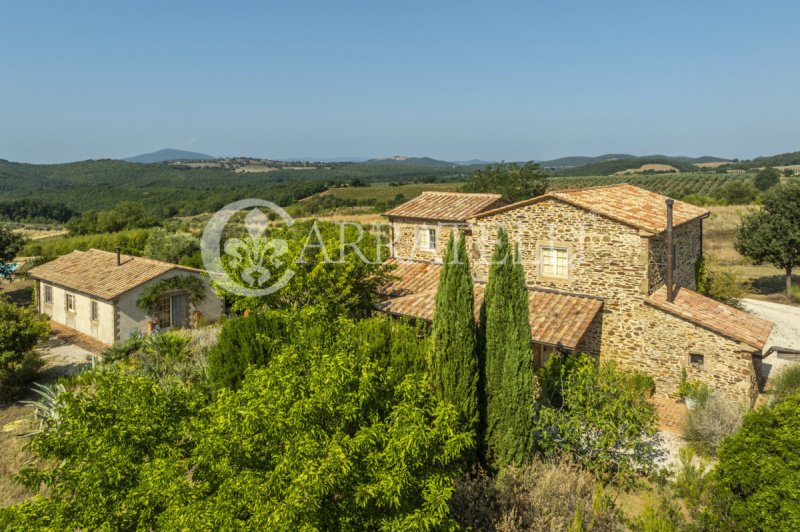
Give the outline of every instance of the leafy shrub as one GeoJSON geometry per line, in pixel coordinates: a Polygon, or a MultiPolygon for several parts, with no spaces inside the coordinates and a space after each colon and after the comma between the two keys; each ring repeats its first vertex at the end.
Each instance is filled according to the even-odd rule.
{"type": "Polygon", "coordinates": [[[796,303],[800,304],[800,287],[796,286],[792,286],[790,294],[791,294],[791,299],[796,303]]]}
{"type": "Polygon", "coordinates": [[[105,350],[101,353],[101,357],[104,362],[109,362],[126,359],[141,349],[145,336],[137,330],[135,330],[129,335],[128,339],[116,342],[110,347],[105,350]]]}
{"type": "Polygon", "coordinates": [[[654,379],[647,373],[639,371],[628,371],[623,377],[626,387],[632,391],[638,393],[647,398],[651,397],[655,393],[656,385],[654,379]]]}
{"type": "Polygon", "coordinates": [[[36,313],[32,308],[18,306],[0,295],[0,401],[9,401],[19,396],[24,390],[25,384],[34,378],[43,364],[38,354],[33,351],[37,344],[47,339],[50,330],[45,317],[36,313]]]}
{"type": "Polygon", "coordinates": [[[742,279],[734,273],[726,270],[715,269],[709,271],[707,295],[716,300],[726,304],[737,308],[741,308],[740,299],[745,296],[745,291],[742,279]]]}
{"type": "Polygon", "coordinates": [[[599,363],[589,355],[569,356],[555,355],[550,358],[542,370],[540,379],[542,392],[535,426],[538,448],[545,453],[568,454],[580,465],[608,482],[631,482],[639,473],[651,473],[660,454],[659,441],[657,435],[657,417],[653,405],[642,399],[640,391],[630,389],[627,385],[625,373],[609,362],[599,363]]]}
{"type": "Polygon", "coordinates": [[[215,346],[210,350],[208,357],[208,377],[214,387],[236,388],[244,377],[247,368],[252,365],[263,366],[267,364],[275,349],[288,338],[288,326],[279,314],[253,313],[249,315],[227,320],[222,327],[215,346]]]}
{"type": "Polygon", "coordinates": [[[732,205],[751,204],[755,199],[757,194],[757,190],[749,181],[743,180],[735,180],[727,183],[721,190],[721,195],[727,204],[732,205]]]}
{"type": "Polygon", "coordinates": [[[704,295],[708,295],[708,272],[704,255],[700,255],[697,259],[695,265],[695,280],[697,293],[704,295]]]}
{"type": "Polygon", "coordinates": [[[800,395],[796,394],[778,403],[774,407],[762,408],[750,412],[745,416],[739,432],[726,439],[719,448],[719,460],[712,474],[713,489],[715,496],[711,501],[705,517],[705,529],[750,530],[800,530],[800,507],[797,503],[800,485],[800,395]]]}
{"type": "Polygon", "coordinates": [[[705,499],[706,492],[708,488],[709,482],[708,476],[709,468],[708,464],[702,459],[696,460],[694,452],[688,448],[681,448],[679,451],[679,460],[675,474],[675,480],[674,485],[677,494],[685,500],[690,511],[695,519],[699,513],[701,505],[705,499]]]}
{"type": "Polygon", "coordinates": [[[769,392],[770,396],[770,403],[773,405],[797,393],[800,389],[800,364],[794,364],[790,366],[782,368],[772,379],[769,392]]]}
{"type": "Polygon", "coordinates": [[[503,468],[495,479],[481,469],[476,469],[456,481],[454,494],[450,501],[453,514],[460,525],[466,529],[499,531],[514,530],[609,530],[620,527],[620,516],[607,494],[591,475],[567,460],[547,461],[536,460],[526,466],[503,468]]]}

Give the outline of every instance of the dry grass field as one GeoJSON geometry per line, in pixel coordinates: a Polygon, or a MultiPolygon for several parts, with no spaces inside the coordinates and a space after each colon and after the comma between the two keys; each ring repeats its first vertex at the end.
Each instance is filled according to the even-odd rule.
{"type": "Polygon", "coordinates": [[[731,162],[726,161],[723,161],[719,162],[710,162],[696,163],[693,165],[699,168],[719,168],[719,167],[731,164],[731,162]]]}
{"type": "Polygon", "coordinates": [[[631,169],[615,172],[614,175],[623,175],[639,173],[643,173],[649,171],[666,172],[670,172],[679,173],[678,169],[670,165],[662,164],[652,163],[650,164],[645,164],[640,167],[635,169],[631,169]]]}
{"type": "MultiPolygon", "coordinates": [[[[791,304],[784,292],[785,286],[785,275],[783,271],[768,264],[757,266],[734,250],[735,232],[741,221],[742,216],[759,208],[755,206],[712,206],[707,208],[711,213],[710,217],[704,221],[704,236],[703,245],[709,269],[718,269],[731,272],[741,279],[749,297],[769,300],[780,303],[791,304]]],[[[794,275],[794,282],[800,283],[800,276],[794,275]]]]}

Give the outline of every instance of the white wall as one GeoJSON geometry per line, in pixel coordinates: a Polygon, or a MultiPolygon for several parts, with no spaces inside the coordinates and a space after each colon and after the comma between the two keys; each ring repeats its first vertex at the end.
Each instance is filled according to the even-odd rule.
{"type": "Polygon", "coordinates": [[[65,325],[89,336],[96,338],[105,344],[112,344],[114,340],[114,307],[113,303],[42,281],[39,287],[38,294],[40,301],[39,307],[42,313],[47,314],[54,321],[65,325]],[[66,307],[66,293],[75,295],[75,312],[67,312],[66,307]],[[96,301],[98,308],[98,319],[95,323],[91,319],[90,301],[96,301]],[[45,286],[51,286],[53,295],[51,304],[45,303],[45,286]]]}
{"type": "MultiPolygon", "coordinates": [[[[183,275],[190,275],[200,277],[206,286],[206,298],[195,308],[204,314],[202,318],[212,320],[224,314],[224,300],[216,295],[207,278],[197,273],[180,270],[171,270],[152,280],[147,282],[120,296],[117,302],[117,307],[119,323],[119,331],[118,340],[125,340],[134,329],[146,333],[149,319],[147,315],[137,307],[136,302],[147,286],[171,277],[183,275]]],[[[188,321],[192,316],[187,316],[188,321]]]]}

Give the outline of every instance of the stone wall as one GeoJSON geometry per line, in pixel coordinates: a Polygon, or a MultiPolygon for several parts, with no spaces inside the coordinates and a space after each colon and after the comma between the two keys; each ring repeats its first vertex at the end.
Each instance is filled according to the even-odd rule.
{"type": "MultiPolygon", "coordinates": [[[[428,222],[404,219],[393,219],[391,224],[393,237],[392,256],[396,258],[440,262],[446,252],[447,243],[454,228],[454,224],[440,224],[432,221],[428,222]],[[435,252],[419,249],[417,233],[422,228],[437,229],[436,248],[435,252]]],[[[467,250],[471,245],[468,233],[467,238],[467,250]]],[[[467,231],[467,226],[463,223],[462,227],[467,231]]]]}
{"type": "MultiPolygon", "coordinates": [[[[701,246],[702,220],[695,220],[674,228],[673,239],[677,249],[677,263],[673,275],[673,280],[675,285],[686,287],[692,290],[696,289],[695,278],[695,265],[702,251],[701,246]]],[[[648,294],[652,293],[665,284],[667,251],[666,232],[649,238],[648,285],[648,294]]]]}
{"type": "Polygon", "coordinates": [[[728,402],[750,407],[758,394],[757,369],[752,356],[754,349],[747,345],[725,337],[661,310],[645,304],[637,314],[637,320],[642,326],[642,348],[613,358],[622,366],[637,369],[650,374],[656,382],[656,394],[660,396],[677,396],[682,368],[686,366],[689,380],[698,380],[707,383],[713,393],[728,402]],[[690,353],[702,354],[705,360],[702,366],[690,364],[689,357],[690,353]]]}

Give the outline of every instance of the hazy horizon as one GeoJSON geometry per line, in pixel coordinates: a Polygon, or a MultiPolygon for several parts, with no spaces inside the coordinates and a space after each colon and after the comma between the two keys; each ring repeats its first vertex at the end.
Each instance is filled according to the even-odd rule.
{"type": "Polygon", "coordinates": [[[620,153],[747,159],[800,149],[800,72],[792,68],[800,52],[800,37],[793,26],[800,17],[800,5],[786,1],[766,6],[745,1],[655,4],[639,2],[430,3],[318,2],[163,5],[157,1],[117,4],[91,1],[63,4],[13,3],[3,7],[7,26],[0,35],[0,158],[23,162],[44,163],[127,157],[168,148],[202,152],[217,156],[236,155],[273,158],[426,156],[444,160],[547,160],[566,156],[620,153]]]}

